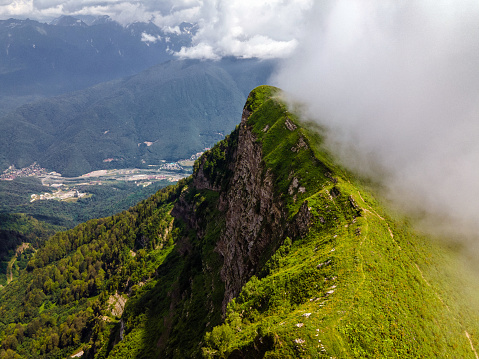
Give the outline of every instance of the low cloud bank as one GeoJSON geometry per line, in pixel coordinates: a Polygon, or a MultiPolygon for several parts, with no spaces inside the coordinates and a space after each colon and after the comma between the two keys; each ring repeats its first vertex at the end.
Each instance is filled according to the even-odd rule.
{"type": "Polygon", "coordinates": [[[183,47],[176,55],[181,58],[217,59],[227,56],[246,58],[254,57],[263,59],[282,58],[289,56],[297,46],[296,38],[303,30],[303,18],[313,5],[313,0],[271,0],[265,1],[245,0],[109,0],[0,0],[0,19],[13,18],[28,18],[48,22],[62,15],[78,16],[83,15],[101,16],[106,15],[124,25],[136,22],[152,22],[168,32],[179,31],[178,25],[184,22],[198,24],[198,30],[193,39],[191,47],[183,47]]]}
{"type": "Polygon", "coordinates": [[[199,30],[193,39],[193,46],[189,48],[182,48],[178,55],[182,57],[193,58],[205,58],[216,59],[226,56],[232,56],[248,58],[256,57],[261,58],[283,58],[289,56],[297,46],[297,38],[304,30],[302,21],[308,11],[313,5],[313,0],[273,0],[264,2],[253,0],[229,1],[213,1],[205,0],[199,9],[198,20],[199,30]]]}
{"type": "Polygon", "coordinates": [[[385,195],[408,210],[423,216],[421,224],[439,234],[471,240],[477,250],[476,242],[479,238],[479,66],[479,2],[463,0],[423,1],[403,1],[373,0],[365,1],[339,0],[326,2],[316,2],[305,23],[305,32],[298,38],[299,44],[292,56],[284,61],[273,82],[291,95],[294,99],[304,103],[307,116],[318,121],[328,129],[328,144],[348,167],[379,180],[385,189],[385,195]]]}
{"type": "Polygon", "coordinates": [[[136,22],[145,22],[152,21],[162,26],[173,26],[185,21],[195,21],[200,8],[203,4],[203,0],[160,0],[162,1],[151,0],[71,0],[0,0],[0,18],[5,19],[10,17],[17,18],[28,18],[40,21],[44,21],[48,22],[55,18],[65,15],[75,16],[84,15],[100,16],[107,15],[124,25],[136,22]]]}

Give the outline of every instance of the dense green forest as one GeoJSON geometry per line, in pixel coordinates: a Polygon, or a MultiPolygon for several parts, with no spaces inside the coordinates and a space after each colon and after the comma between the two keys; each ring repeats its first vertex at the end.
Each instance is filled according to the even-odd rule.
{"type": "Polygon", "coordinates": [[[35,249],[40,247],[50,236],[59,231],[64,231],[93,218],[100,218],[120,212],[136,204],[143,199],[153,194],[160,188],[164,187],[171,183],[165,180],[157,182],[145,187],[139,187],[132,183],[118,181],[114,185],[92,186],[79,186],[80,190],[88,191],[92,196],[85,198],[81,198],[74,202],[66,202],[55,200],[50,200],[30,202],[30,193],[50,192],[52,188],[42,186],[39,180],[34,178],[20,178],[13,181],[0,181],[0,285],[6,285],[7,279],[8,265],[12,266],[11,279],[17,278],[21,270],[26,267],[26,259],[30,257],[35,249]],[[16,253],[17,248],[27,242],[30,246],[28,251],[21,254],[25,259],[11,262],[16,253]]]}
{"type": "Polygon", "coordinates": [[[345,171],[324,148],[322,136],[302,123],[279,98],[279,90],[269,87],[258,87],[248,97],[241,123],[233,132],[197,161],[193,175],[175,185],[162,189],[130,209],[106,218],[89,220],[70,230],[53,235],[35,252],[18,278],[0,291],[0,358],[64,358],[77,353],[86,358],[204,357],[209,358],[369,358],[474,358],[479,335],[478,314],[466,300],[465,293],[475,293],[477,288],[461,270],[455,251],[416,233],[404,217],[387,209],[373,194],[369,183],[345,171]]]}
{"type": "Polygon", "coordinates": [[[72,347],[76,347],[93,333],[93,330],[101,330],[110,322],[98,317],[99,311],[105,310],[109,291],[124,290],[129,276],[134,273],[138,279],[151,277],[155,270],[155,251],[146,253],[146,249],[151,249],[157,246],[168,246],[168,238],[158,238],[157,233],[158,229],[169,225],[164,218],[154,218],[157,202],[176,195],[180,185],[158,193],[129,211],[106,219],[94,219],[67,232],[60,232],[50,238],[28,263],[26,272],[4,289],[1,294],[2,330],[4,334],[2,346],[6,351],[2,355],[7,355],[9,351],[16,350],[24,357],[35,358],[45,356],[65,357],[72,347]],[[139,251],[132,255],[136,245],[139,251]],[[147,266],[142,265],[145,261],[149,261],[147,266]]]}
{"type": "MultiPolygon", "coordinates": [[[[0,213],[24,213],[63,230],[71,228],[90,219],[108,216],[129,208],[160,189],[170,184],[167,180],[159,181],[147,187],[139,187],[133,182],[116,181],[114,185],[90,186],[75,186],[79,190],[92,194],[87,198],[81,198],[74,202],[47,200],[30,202],[30,194],[35,193],[52,192],[52,188],[43,186],[38,178],[19,178],[13,181],[0,181],[0,213]]],[[[5,227],[0,224],[0,229],[5,227]]]]}

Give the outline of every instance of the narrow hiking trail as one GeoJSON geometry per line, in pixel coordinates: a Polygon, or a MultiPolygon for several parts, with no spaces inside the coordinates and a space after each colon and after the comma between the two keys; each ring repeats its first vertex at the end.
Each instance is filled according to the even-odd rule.
{"type": "Polygon", "coordinates": [[[7,280],[6,285],[10,284],[13,280],[13,267],[16,261],[18,256],[22,254],[27,248],[33,248],[30,243],[25,242],[20,245],[16,248],[15,253],[11,260],[9,262],[7,266],[7,271],[6,276],[7,274],[7,280]]]}
{"type": "MultiPolygon", "coordinates": [[[[353,297],[358,296],[360,290],[363,286],[366,279],[366,274],[365,274],[363,265],[365,260],[363,254],[361,253],[364,243],[368,236],[369,232],[369,225],[367,219],[366,221],[365,228],[363,228],[363,232],[356,253],[359,259],[357,269],[358,275],[360,275],[361,279],[356,285],[354,290],[353,297]]],[[[344,310],[342,315],[336,320],[336,328],[340,325],[341,321],[345,319],[349,313],[356,304],[353,300],[349,306],[344,310]]],[[[340,348],[342,355],[348,355],[345,344],[343,338],[341,334],[338,333],[335,335],[341,345],[340,348]]],[[[337,204],[335,203],[333,198],[331,198],[335,204],[336,208],[337,204]]],[[[369,210],[368,212],[372,214],[369,210]]]]}
{"type": "Polygon", "coordinates": [[[389,232],[390,236],[399,249],[402,250],[401,246],[395,241],[393,232],[392,231],[389,225],[383,217],[381,216],[375,211],[372,208],[364,199],[361,194],[359,190],[358,193],[358,194],[361,199],[363,203],[369,207],[369,209],[367,209],[363,207],[361,207],[363,210],[372,214],[379,218],[380,220],[384,221],[386,225],[389,232]]]}
{"type": "Polygon", "coordinates": [[[475,355],[476,359],[479,359],[479,356],[474,346],[470,337],[470,334],[466,331],[468,330],[465,330],[465,334],[471,346],[471,348],[475,355]]]}

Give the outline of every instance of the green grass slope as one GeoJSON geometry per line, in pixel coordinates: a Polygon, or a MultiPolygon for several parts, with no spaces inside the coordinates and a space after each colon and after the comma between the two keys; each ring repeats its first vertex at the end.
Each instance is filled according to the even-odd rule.
{"type": "Polygon", "coordinates": [[[283,194],[292,215],[305,200],[313,216],[310,232],[303,238],[287,239],[262,270],[247,283],[238,297],[229,304],[225,324],[216,327],[206,335],[203,352],[206,357],[258,357],[277,358],[292,357],[319,358],[475,358],[478,333],[477,314],[461,297],[458,271],[453,269],[454,257],[451,251],[429,242],[426,238],[419,236],[404,221],[392,219],[371,194],[347,173],[332,162],[331,158],[321,146],[321,137],[306,130],[274,95],[276,91],[260,86],[248,100],[254,112],[248,122],[263,147],[266,166],[274,170],[278,190],[283,194]],[[324,173],[318,161],[328,166],[332,173],[324,173]],[[294,178],[298,179],[298,185],[294,185],[294,178]]]}
{"type": "MultiPolygon", "coordinates": [[[[63,358],[83,351],[83,358],[289,358],[476,358],[479,331],[477,311],[461,296],[477,292],[456,264],[461,263],[452,250],[415,233],[404,219],[387,211],[366,187],[334,162],[322,146],[321,136],[308,130],[281,100],[279,89],[264,86],[256,89],[248,96],[242,124],[196,163],[195,175],[157,193],[129,210],[108,218],[86,222],[69,231],[54,235],[38,250],[17,279],[0,291],[0,358],[63,358]],[[241,289],[223,312],[222,305],[226,291],[222,268],[228,264],[218,247],[231,222],[226,205],[230,189],[247,185],[251,177],[264,179],[264,190],[271,177],[274,201],[285,213],[278,225],[291,229],[300,218],[307,231],[290,231],[266,248],[241,289]],[[249,137],[261,150],[261,173],[243,173],[243,182],[235,182],[238,167],[240,142],[249,137]]],[[[270,231],[269,223],[264,223],[259,232],[270,231]]],[[[248,224],[240,221],[233,225],[244,227],[248,224]]],[[[253,248],[260,237],[254,237],[253,248]]],[[[262,210],[254,206],[250,212],[262,210]]]]}

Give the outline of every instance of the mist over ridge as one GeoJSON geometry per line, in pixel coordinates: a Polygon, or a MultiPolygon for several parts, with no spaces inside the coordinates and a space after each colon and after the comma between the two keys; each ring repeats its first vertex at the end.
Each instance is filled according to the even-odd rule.
{"type": "Polygon", "coordinates": [[[272,81],[287,92],[295,100],[305,103],[305,115],[317,121],[328,129],[328,144],[345,165],[382,183],[386,189],[386,196],[409,211],[426,212],[433,215],[425,218],[424,223],[432,224],[440,234],[477,237],[478,229],[477,213],[479,209],[479,144],[477,140],[479,133],[479,70],[479,29],[476,24],[479,17],[479,4],[472,1],[411,2],[373,1],[362,2],[343,0],[338,2],[316,3],[305,26],[306,30],[293,56],[284,62],[272,81]]]}

